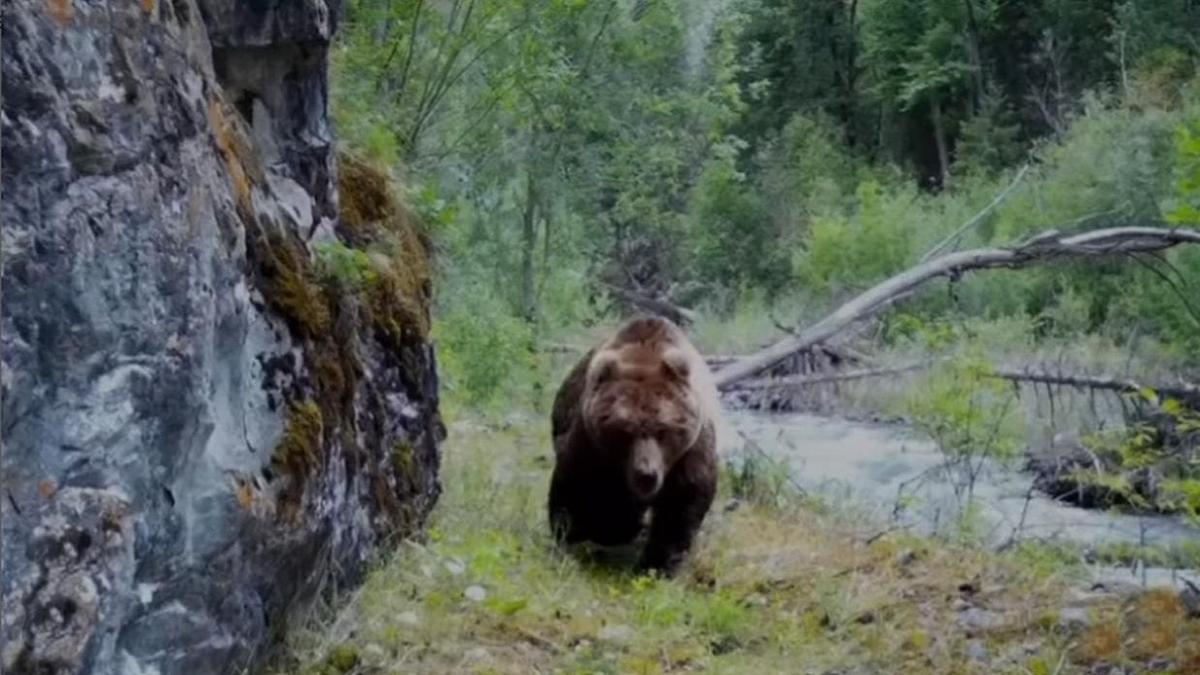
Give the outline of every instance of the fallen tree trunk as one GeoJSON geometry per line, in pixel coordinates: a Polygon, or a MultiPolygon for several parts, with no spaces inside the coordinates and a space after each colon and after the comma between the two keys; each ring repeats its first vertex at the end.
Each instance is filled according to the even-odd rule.
{"type": "MultiPolygon", "coordinates": [[[[870,363],[870,357],[855,350],[846,347],[826,345],[814,345],[810,353],[824,357],[836,363],[845,363],[855,365],[866,364],[870,363]]],[[[705,362],[715,371],[747,358],[746,356],[721,354],[704,355],[705,362]]]]}
{"type": "Polygon", "coordinates": [[[651,297],[610,284],[609,288],[614,295],[650,313],[665,317],[678,324],[684,326],[695,323],[696,319],[696,314],[693,310],[678,306],[666,301],[651,297]]]}
{"type": "MultiPolygon", "coordinates": [[[[1171,384],[1149,384],[1131,379],[1098,375],[1054,373],[1031,369],[997,368],[988,376],[1017,383],[1054,385],[1135,394],[1147,389],[1152,390],[1160,397],[1175,398],[1184,401],[1200,401],[1200,385],[1186,382],[1171,384]]],[[[811,385],[843,382],[899,375],[928,369],[946,359],[937,359],[892,367],[814,375],[754,379],[733,383],[728,390],[762,390],[766,389],[795,388],[811,385]]]]}
{"type": "Polygon", "coordinates": [[[797,388],[810,385],[845,382],[899,375],[929,369],[934,362],[921,362],[899,366],[812,375],[803,375],[745,380],[731,384],[727,389],[737,391],[789,388],[797,388]]]}
{"type": "Polygon", "coordinates": [[[1064,258],[1091,258],[1162,251],[1184,243],[1200,244],[1200,231],[1182,228],[1125,227],[1104,229],[1066,237],[1055,231],[1046,232],[1010,248],[984,248],[948,254],[918,265],[886,280],[861,294],[818,323],[796,335],[787,337],[759,352],[724,368],[716,373],[717,387],[728,390],[733,384],[759,374],[777,364],[796,352],[827,341],[852,324],[869,317],[910,294],[927,281],[940,277],[956,279],[964,272],[983,269],[1018,268],[1064,258]]]}

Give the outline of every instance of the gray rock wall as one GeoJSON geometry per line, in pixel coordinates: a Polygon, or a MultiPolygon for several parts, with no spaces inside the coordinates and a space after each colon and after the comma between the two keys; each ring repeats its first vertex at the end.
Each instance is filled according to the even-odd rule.
{"type": "Polygon", "coordinates": [[[3,10],[2,216],[4,264],[2,319],[2,591],[0,663],[4,673],[145,673],[190,675],[235,672],[261,664],[296,609],[329,585],[353,583],[383,542],[418,530],[438,495],[438,445],[444,434],[437,410],[436,367],[428,339],[428,269],[424,244],[393,248],[380,284],[352,290],[320,276],[313,243],[347,240],[361,244],[387,229],[388,223],[357,223],[353,233],[339,217],[338,167],[328,115],[327,52],[340,0],[5,0],[3,10]]]}

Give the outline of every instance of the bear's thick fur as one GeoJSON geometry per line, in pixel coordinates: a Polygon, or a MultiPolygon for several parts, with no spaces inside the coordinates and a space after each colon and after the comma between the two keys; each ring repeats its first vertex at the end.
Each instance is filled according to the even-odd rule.
{"type": "Polygon", "coordinates": [[[551,526],[557,538],[569,544],[583,542],[609,546],[631,543],[642,531],[646,512],[651,516],[649,535],[639,563],[642,569],[672,574],[686,556],[716,494],[718,469],[717,436],[721,408],[710,368],[680,328],[667,319],[634,318],[583,357],[568,374],[556,395],[551,419],[555,460],[548,501],[551,526]]]}

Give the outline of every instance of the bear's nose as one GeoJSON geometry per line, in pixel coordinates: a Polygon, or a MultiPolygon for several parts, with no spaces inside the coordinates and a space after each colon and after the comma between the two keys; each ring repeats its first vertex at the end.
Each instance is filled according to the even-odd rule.
{"type": "Polygon", "coordinates": [[[645,496],[653,494],[659,488],[659,477],[656,471],[635,471],[633,478],[633,487],[640,495],[645,496]]]}

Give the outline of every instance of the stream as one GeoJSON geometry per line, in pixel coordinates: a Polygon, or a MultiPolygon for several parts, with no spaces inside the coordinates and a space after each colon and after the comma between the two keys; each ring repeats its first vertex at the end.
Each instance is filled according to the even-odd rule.
{"type": "MultiPolygon", "coordinates": [[[[728,423],[769,456],[786,462],[798,487],[831,503],[865,511],[868,521],[901,526],[917,534],[944,535],[953,533],[961,511],[960,500],[940,466],[943,458],[934,445],[903,425],[862,422],[797,413],[726,412],[728,423]],[[894,512],[901,487],[905,497],[899,513],[894,512]]],[[[1077,508],[1030,491],[1032,476],[1009,467],[989,466],[977,480],[974,492],[978,521],[985,542],[999,546],[1014,536],[1085,544],[1126,544],[1160,546],[1200,538],[1200,530],[1179,517],[1130,515],[1077,508]]],[[[1140,566],[1136,568],[1088,566],[1095,581],[1135,583],[1153,586],[1181,584],[1180,573],[1167,569],[1140,566]]],[[[759,451],[737,438],[738,454],[759,451]]],[[[1182,575],[1192,579],[1200,576],[1193,569],[1182,575]]]]}

